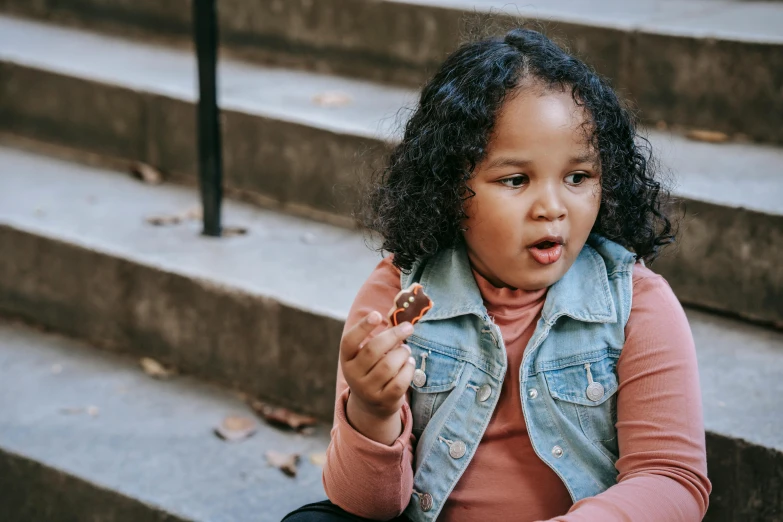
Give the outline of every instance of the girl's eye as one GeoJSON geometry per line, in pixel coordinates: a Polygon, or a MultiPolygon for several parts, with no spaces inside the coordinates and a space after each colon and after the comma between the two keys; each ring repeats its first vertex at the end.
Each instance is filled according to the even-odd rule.
{"type": "Polygon", "coordinates": [[[566,182],[573,185],[579,185],[583,183],[585,179],[589,178],[589,175],[585,173],[575,173],[566,177],[566,182]]]}
{"type": "Polygon", "coordinates": [[[527,176],[518,175],[499,180],[500,183],[508,187],[514,188],[522,186],[527,180],[527,176]]]}

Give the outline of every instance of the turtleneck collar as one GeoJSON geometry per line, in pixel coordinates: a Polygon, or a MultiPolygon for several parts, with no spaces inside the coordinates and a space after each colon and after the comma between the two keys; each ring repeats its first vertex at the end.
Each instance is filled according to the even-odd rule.
{"type": "Polygon", "coordinates": [[[494,319],[513,319],[542,306],[545,300],[548,288],[531,291],[504,287],[500,288],[495,286],[474,269],[472,269],[473,275],[480,291],[487,311],[494,319]]]}

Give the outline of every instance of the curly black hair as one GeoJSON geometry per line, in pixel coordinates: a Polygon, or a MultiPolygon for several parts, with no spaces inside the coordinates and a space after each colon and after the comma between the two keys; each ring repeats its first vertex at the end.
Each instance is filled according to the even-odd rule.
{"type": "Polygon", "coordinates": [[[576,104],[586,109],[588,138],[599,154],[601,174],[602,199],[598,216],[592,231],[621,244],[646,261],[653,261],[662,247],[674,241],[673,225],[663,209],[670,195],[655,178],[655,167],[649,142],[638,134],[636,117],[620,100],[607,81],[582,61],[568,54],[540,32],[528,29],[513,29],[502,37],[493,37],[465,44],[447,58],[439,70],[423,89],[417,106],[407,123],[402,141],[393,149],[386,167],[376,172],[362,209],[361,222],[369,229],[380,234],[383,239],[380,249],[394,254],[393,262],[400,269],[408,271],[416,260],[426,258],[461,241],[465,217],[465,202],[473,195],[467,184],[475,168],[484,158],[497,115],[507,95],[536,83],[547,89],[569,89],[576,104]]]}

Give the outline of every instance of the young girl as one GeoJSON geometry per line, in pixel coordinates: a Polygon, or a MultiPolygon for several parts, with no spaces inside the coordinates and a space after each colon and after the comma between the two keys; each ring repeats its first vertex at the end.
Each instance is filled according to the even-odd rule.
{"type": "Polygon", "coordinates": [[[633,120],[603,78],[535,31],[517,29],[504,36],[465,45],[449,57],[428,85],[371,199],[370,228],[380,233],[389,256],[379,264],[356,296],[341,342],[335,420],[323,480],[330,501],[307,506],[288,516],[287,521],[389,519],[420,521],[699,521],[705,515],[711,486],[706,475],[705,439],[695,349],[685,314],[665,280],[644,266],[674,237],[662,208],[663,194],[633,120]],[[397,293],[417,281],[435,304],[419,323],[388,327],[384,317],[397,293]]]}

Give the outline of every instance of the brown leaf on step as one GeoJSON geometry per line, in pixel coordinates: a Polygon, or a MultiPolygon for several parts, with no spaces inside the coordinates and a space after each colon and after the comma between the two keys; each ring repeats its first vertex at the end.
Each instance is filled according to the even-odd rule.
{"type": "Polygon", "coordinates": [[[222,237],[231,237],[245,235],[248,233],[248,229],[244,227],[223,227],[221,233],[222,237]]]}
{"type": "Polygon", "coordinates": [[[143,162],[137,162],[131,165],[131,174],[138,179],[148,184],[157,185],[162,183],[163,177],[160,171],[153,167],[143,162]]]}
{"type": "Polygon", "coordinates": [[[203,219],[203,211],[201,206],[197,206],[189,209],[185,211],[182,215],[183,219],[190,220],[199,220],[203,219]]]}
{"type": "Polygon", "coordinates": [[[728,141],[729,137],[726,133],[715,131],[694,129],[686,132],[686,137],[691,140],[712,143],[722,143],[728,141]]]}
{"type": "Polygon", "coordinates": [[[91,417],[97,417],[100,412],[98,407],[94,406],[89,406],[87,407],[61,408],[60,412],[67,415],[80,415],[85,413],[91,417]]]}
{"type": "Polygon", "coordinates": [[[317,466],[322,467],[325,465],[326,461],[326,453],[315,453],[310,455],[309,459],[311,463],[317,466]]]}
{"type": "Polygon", "coordinates": [[[269,464],[281,470],[282,472],[291,477],[295,477],[297,473],[297,465],[300,458],[300,454],[286,454],[270,450],[266,452],[265,456],[269,464]]]}
{"type": "Polygon", "coordinates": [[[220,425],[215,428],[215,433],[224,440],[233,442],[243,440],[253,435],[257,430],[257,422],[253,419],[249,417],[236,415],[232,415],[224,418],[220,425]]]}
{"type": "Polygon", "coordinates": [[[140,364],[144,372],[151,377],[159,379],[165,379],[169,377],[173,374],[173,371],[164,367],[161,363],[151,358],[145,357],[140,360],[140,364]]]}
{"type": "Polygon", "coordinates": [[[664,131],[668,129],[668,126],[666,122],[662,120],[659,120],[655,125],[656,129],[660,131],[664,131]]]}
{"type": "Polygon", "coordinates": [[[147,223],[157,226],[165,226],[176,225],[186,221],[202,219],[202,210],[200,206],[198,207],[194,207],[175,214],[168,214],[153,216],[146,218],[147,223]]]}
{"type": "Polygon", "coordinates": [[[352,102],[352,98],[346,93],[338,91],[328,91],[316,95],[312,100],[314,104],[324,107],[342,107],[348,105],[352,102]]]}
{"type": "Polygon", "coordinates": [[[253,410],[271,424],[282,426],[301,431],[304,428],[315,425],[318,421],[313,417],[299,414],[291,411],[285,408],[272,406],[260,401],[254,400],[250,405],[253,410]]]}
{"type": "Polygon", "coordinates": [[[182,216],[178,215],[160,215],[158,216],[153,216],[146,218],[146,222],[152,225],[157,226],[169,226],[178,224],[183,221],[182,216]]]}

